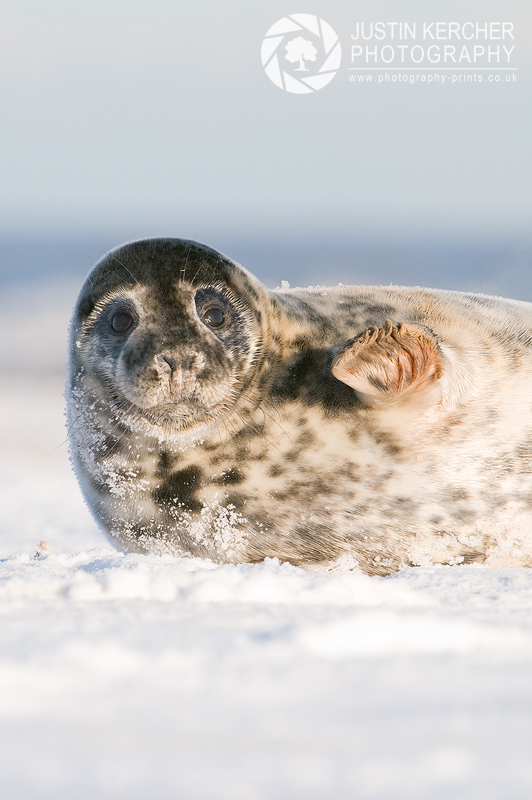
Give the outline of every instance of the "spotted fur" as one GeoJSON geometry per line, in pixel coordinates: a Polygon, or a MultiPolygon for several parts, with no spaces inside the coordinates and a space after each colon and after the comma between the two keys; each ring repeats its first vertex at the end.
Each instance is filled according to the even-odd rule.
{"type": "Polygon", "coordinates": [[[270,291],[240,266],[210,248],[190,241],[169,239],[135,242],[114,250],[93,268],[82,289],[72,321],[67,396],[72,459],[87,503],[105,532],[125,550],[203,556],[219,562],[256,562],[272,556],[307,568],[357,566],[369,574],[388,574],[409,565],[477,563],[531,566],[532,558],[532,304],[463,293],[399,287],[341,287],[270,291]]]}

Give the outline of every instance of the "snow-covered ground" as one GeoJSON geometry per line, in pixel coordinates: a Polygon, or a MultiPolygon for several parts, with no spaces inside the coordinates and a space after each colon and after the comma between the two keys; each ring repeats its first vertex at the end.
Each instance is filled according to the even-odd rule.
{"type": "Polygon", "coordinates": [[[62,391],[66,325],[77,287],[68,284],[4,291],[0,300],[0,784],[5,798],[208,800],[345,800],[528,800],[532,795],[532,571],[469,566],[411,569],[387,578],[369,578],[357,572],[309,573],[272,561],[252,566],[218,566],[200,561],[124,555],[114,550],[98,531],[85,508],[69,466],[63,423],[62,391]],[[34,558],[39,541],[45,539],[55,552],[34,558]]]}

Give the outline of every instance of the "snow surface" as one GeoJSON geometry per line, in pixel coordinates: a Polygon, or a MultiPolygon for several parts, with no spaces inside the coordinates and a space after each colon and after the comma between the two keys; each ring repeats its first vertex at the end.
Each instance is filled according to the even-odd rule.
{"type": "Polygon", "coordinates": [[[62,386],[66,326],[75,291],[71,285],[4,292],[0,304],[0,445],[0,769],[3,798],[99,799],[300,800],[356,798],[362,800],[528,800],[532,795],[532,571],[469,566],[410,569],[388,578],[370,578],[358,572],[306,572],[270,559],[261,565],[219,566],[198,560],[120,554],[107,543],[87,512],[70,469],[64,437],[62,386]],[[47,540],[55,552],[33,557],[41,540],[47,540]]]}

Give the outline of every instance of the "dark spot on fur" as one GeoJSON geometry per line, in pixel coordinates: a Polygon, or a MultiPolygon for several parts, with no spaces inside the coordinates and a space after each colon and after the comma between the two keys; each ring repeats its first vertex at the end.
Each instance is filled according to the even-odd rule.
{"type": "Polygon", "coordinates": [[[474,521],[476,517],[476,513],[469,509],[459,508],[451,513],[451,517],[456,520],[465,524],[470,523],[474,521]]]}
{"type": "Polygon", "coordinates": [[[448,499],[452,502],[456,502],[462,500],[467,500],[469,497],[469,493],[465,489],[461,488],[452,488],[448,487],[445,494],[448,499]]]}
{"type": "Polygon", "coordinates": [[[459,554],[464,558],[462,563],[466,564],[473,563],[483,563],[486,558],[486,554],[479,551],[469,551],[459,554]]]}
{"type": "Polygon", "coordinates": [[[217,443],[212,443],[206,442],[201,445],[201,448],[206,452],[211,452],[217,450],[221,446],[217,443]]]}
{"type": "Polygon", "coordinates": [[[307,447],[313,444],[316,440],[316,435],[308,428],[301,432],[296,441],[296,445],[303,447],[307,447]]]}
{"type": "Polygon", "coordinates": [[[465,418],[465,414],[458,412],[449,417],[445,424],[442,427],[439,432],[439,438],[444,439],[448,433],[452,432],[456,428],[463,424],[465,418]]]}
{"type": "Polygon", "coordinates": [[[246,494],[239,492],[230,492],[227,496],[226,501],[226,505],[230,505],[234,506],[236,510],[240,510],[246,505],[248,498],[246,494]]]}
{"type": "Polygon", "coordinates": [[[301,448],[292,448],[287,454],[286,452],[285,458],[288,462],[293,463],[298,460],[299,457],[301,453],[301,448]]]}
{"type": "Polygon", "coordinates": [[[288,461],[293,462],[299,458],[304,451],[316,441],[316,436],[310,429],[306,428],[299,435],[290,451],[286,455],[285,457],[288,461]]]}
{"type": "Polygon", "coordinates": [[[321,406],[327,416],[336,416],[343,412],[352,412],[360,408],[362,404],[353,389],[335,378],[332,374],[331,369],[333,356],[332,351],[327,349],[311,349],[306,348],[286,361],[272,386],[271,393],[274,399],[289,401],[299,401],[308,406],[321,406]]]}
{"type": "Polygon", "coordinates": [[[532,470],[532,444],[529,439],[517,445],[514,452],[520,463],[519,467],[521,473],[529,474],[532,470]]]}
{"type": "Polygon", "coordinates": [[[373,437],[377,443],[381,445],[385,450],[388,455],[393,456],[397,458],[402,452],[402,448],[393,439],[389,434],[382,431],[377,431],[373,433],[373,437]]]}
{"type": "Polygon", "coordinates": [[[104,440],[102,444],[98,449],[104,456],[112,451],[113,454],[123,452],[123,447],[120,439],[115,438],[109,435],[105,435],[104,440]]]}
{"type": "Polygon", "coordinates": [[[133,467],[123,466],[115,466],[112,467],[112,472],[113,482],[115,481],[119,484],[122,480],[126,485],[130,485],[133,479],[136,483],[142,479],[145,475],[145,470],[137,465],[133,467]]]}
{"type": "MultiPolygon", "coordinates": [[[[221,463],[225,462],[227,459],[227,455],[222,449],[222,451],[211,457],[209,462],[211,466],[217,466],[221,463]]],[[[212,449],[218,449],[217,447],[212,449]]]]}
{"type": "Polygon", "coordinates": [[[245,479],[244,475],[235,468],[231,468],[224,472],[221,476],[215,479],[213,482],[222,485],[227,485],[238,484],[242,483],[245,479]]]}
{"type": "Polygon", "coordinates": [[[358,303],[362,306],[364,317],[364,327],[366,328],[373,325],[381,327],[387,319],[395,317],[396,310],[389,305],[369,303],[364,304],[358,303]]]}
{"type": "Polygon", "coordinates": [[[416,508],[418,504],[414,502],[411,498],[407,497],[396,497],[392,502],[396,509],[400,509],[404,513],[412,513],[416,508]]]}
{"type": "Polygon", "coordinates": [[[196,495],[201,486],[202,470],[194,464],[182,470],[170,474],[166,479],[153,493],[153,497],[156,502],[175,502],[179,506],[191,511],[198,511],[203,508],[203,504],[197,499],[196,495]]]}
{"type": "Polygon", "coordinates": [[[248,523],[254,527],[261,534],[265,534],[272,529],[272,521],[269,516],[265,513],[256,512],[251,514],[246,510],[246,516],[248,523]]]}
{"type": "Polygon", "coordinates": [[[285,467],[281,465],[277,464],[273,464],[275,465],[270,466],[268,470],[268,476],[273,478],[278,477],[284,473],[285,471],[285,467]]]}
{"type": "Polygon", "coordinates": [[[350,440],[354,443],[358,442],[358,441],[360,437],[360,430],[356,428],[351,428],[347,430],[347,434],[350,440]]]}
{"type": "Polygon", "coordinates": [[[182,458],[179,455],[163,450],[160,453],[157,468],[156,475],[164,477],[172,469],[176,462],[182,458]]]}
{"type": "Polygon", "coordinates": [[[258,293],[254,287],[250,283],[246,281],[245,289],[247,294],[251,297],[254,301],[259,302],[259,297],[258,293]]]}
{"type": "Polygon", "coordinates": [[[255,424],[246,426],[236,433],[233,439],[237,441],[243,439],[251,439],[259,437],[264,437],[265,427],[264,423],[259,423],[255,424]]]}
{"type": "Polygon", "coordinates": [[[276,492],[276,497],[281,501],[289,499],[298,501],[301,505],[301,513],[307,513],[309,509],[316,507],[316,497],[323,497],[322,503],[326,504],[327,499],[333,495],[334,491],[337,487],[337,476],[335,472],[324,475],[316,475],[311,472],[301,470],[302,474],[300,480],[294,480],[284,486],[282,491],[276,492]]]}

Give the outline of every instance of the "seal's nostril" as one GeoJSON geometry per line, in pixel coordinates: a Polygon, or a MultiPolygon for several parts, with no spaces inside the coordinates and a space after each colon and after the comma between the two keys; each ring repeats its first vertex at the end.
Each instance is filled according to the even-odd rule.
{"type": "Polygon", "coordinates": [[[182,369],[186,371],[190,370],[192,367],[195,361],[195,355],[191,355],[185,358],[184,358],[181,364],[182,369]]]}
{"type": "Polygon", "coordinates": [[[166,368],[165,364],[170,368],[170,372],[175,372],[177,368],[177,364],[175,360],[171,357],[167,355],[163,354],[158,356],[156,360],[161,367],[166,368]]]}

